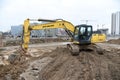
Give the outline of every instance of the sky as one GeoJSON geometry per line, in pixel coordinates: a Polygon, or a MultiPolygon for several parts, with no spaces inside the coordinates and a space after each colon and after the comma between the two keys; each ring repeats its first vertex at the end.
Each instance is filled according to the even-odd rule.
{"type": "Polygon", "coordinates": [[[11,26],[23,24],[25,19],[29,18],[32,19],[36,19],[40,18],[47,19],[63,19],[69,21],[75,25],[81,24],[86,22],[83,20],[88,20],[88,24],[94,25],[93,26],[94,29],[101,28],[102,25],[105,25],[102,27],[111,29],[111,14],[115,12],[120,11],[120,0],[0,0],[0,31],[7,31],[11,29],[11,26]],[[99,27],[96,26],[99,25],[99,27]]]}

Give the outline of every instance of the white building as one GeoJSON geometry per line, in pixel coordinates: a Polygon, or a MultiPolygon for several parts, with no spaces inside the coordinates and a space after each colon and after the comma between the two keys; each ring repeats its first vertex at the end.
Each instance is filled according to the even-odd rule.
{"type": "MultiPolygon", "coordinates": [[[[61,30],[57,29],[44,29],[42,30],[32,30],[31,33],[31,38],[35,38],[46,37],[56,37],[60,32],[61,34],[62,35],[63,35],[63,31],[60,29],[61,30]]],[[[21,25],[17,25],[15,26],[11,26],[11,34],[14,38],[21,37],[22,37],[23,31],[23,26],[21,25]]]]}
{"type": "Polygon", "coordinates": [[[22,35],[23,29],[22,25],[18,25],[14,26],[11,26],[11,34],[14,38],[18,37],[22,35]]]}
{"type": "Polygon", "coordinates": [[[120,35],[120,10],[119,12],[113,13],[112,12],[111,23],[111,34],[114,35],[120,35]]]}

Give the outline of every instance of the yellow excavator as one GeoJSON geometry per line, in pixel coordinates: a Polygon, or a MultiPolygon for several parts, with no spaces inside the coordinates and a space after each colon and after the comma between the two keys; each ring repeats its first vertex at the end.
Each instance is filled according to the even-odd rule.
{"type": "Polygon", "coordinates": [[[65,30],[71,38],[71,43],[67,44],[67,48],[69,49],[72,54],[73,55],[77,55],[79,54],[81,50],[91,49],[95,50],[99,53],[101,53],[102,52],[99,46],[98,46],[94,43],[100,42],[104,42],[106,39],[106,35],[104,34],[93,34],[93,27],[90,25],[83,24],[81,25],[74,26],[72,23],[62,19],[48,20],[50,19],[27,19],[24,21],[23,30],[23,38],[22,49],[25,51],[27,51],[29,42],[30,40],[30,34],[32,30],[50,29],[55,28],[61,28],[65,29],[65,30]],[[45,23],[39,24],[34,25],[29,22],[32,21],[41,21],[45,23]]]}

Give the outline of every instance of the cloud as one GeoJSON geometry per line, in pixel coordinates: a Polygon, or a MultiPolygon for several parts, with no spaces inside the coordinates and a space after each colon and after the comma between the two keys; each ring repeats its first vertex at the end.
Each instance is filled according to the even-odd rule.
{"type": "Polygon", "coordinates": [[[80,24],[80,20],[88,19],[91,20],[97,20],[93,22],[89,22],[92,24],[110,24],[110,21],[111,13],[114,12],[118,11],[120,9],[119,6],[119,1],[113,0],[3,0],[6,2],[0,3],[3,5],[1,9],[0,10],[0,22],[1,26],[6,26],[6,29],[10,29],[10,26],[13,25],[17,25],[22,24],[25,19],[28,18],[45,18],[49,19],[62,18],[71,22],[76,25],[76,24],[80,24]]]}

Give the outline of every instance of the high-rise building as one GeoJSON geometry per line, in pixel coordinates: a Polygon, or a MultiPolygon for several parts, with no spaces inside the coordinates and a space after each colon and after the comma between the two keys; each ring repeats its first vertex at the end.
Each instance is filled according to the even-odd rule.
{"type": "Polygon", "coordinates": [[[119,12],[113,13],[112,12],[111,21],[111,34],[114,35],[120,35],[120,10],[119,12]]]}

